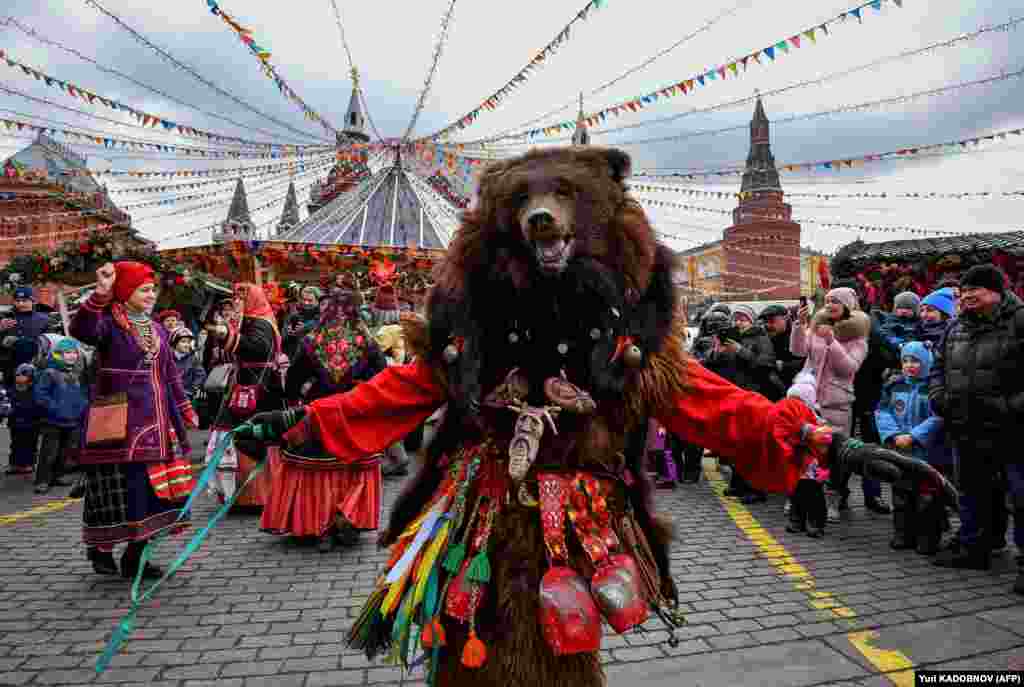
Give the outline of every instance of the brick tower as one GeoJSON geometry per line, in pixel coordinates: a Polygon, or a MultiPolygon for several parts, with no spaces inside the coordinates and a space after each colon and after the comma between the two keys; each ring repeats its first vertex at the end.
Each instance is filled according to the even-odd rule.
{"type": "Polygon", "coordinates": [[[770,146],[770,124],[759,96],[750,126],[750,149],[742,179],[739,204],[733,212],[733,225],[725,230],[723,245],[729,292],[757,292],[744,300],[797,299],[800,293],[800,225],[791,220],[792,208],[786,203],[770,146]],[[785,280],[792,283],[783,284],[776,280],[785,280]]]}

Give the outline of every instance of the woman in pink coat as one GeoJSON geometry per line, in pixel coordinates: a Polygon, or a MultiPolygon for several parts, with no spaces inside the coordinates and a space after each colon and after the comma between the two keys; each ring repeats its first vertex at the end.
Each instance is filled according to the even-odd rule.
{"type": "MultiPolygon", "coordinates": [[[[809,306],[804,306],[799,313],[800,325],[792,328],[790,348],[794,355],[807,358],[803,370],[814,374],[817,386],[817,401],[822,415],[829,424],[846,434],[850,433],[852,422],[852,407],[854,399],[854,377],[867,355],[871,321],[859,308],[856,292],[850,288],[836,288],[826,294],[825,307],[811,318],[809,306]]],[[[839,496],[830,488],[826,492],[829,520],[835,522],[839,519],[839,496]]],[[[845,484],[843,477],[835,474],[833,484],[845,484]]]]}

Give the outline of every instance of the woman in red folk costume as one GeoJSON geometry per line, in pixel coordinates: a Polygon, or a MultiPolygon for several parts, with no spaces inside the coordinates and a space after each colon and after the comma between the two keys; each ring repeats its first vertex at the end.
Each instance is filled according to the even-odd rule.
{"type": "MultiPolygon", "coordinates": [[[[222,342],[225,354],[235,361],[236,369],[235,381],[223,400],[213,426],[214,432],[223,432],[241,424],[257,412],[277,410],[283,408],[283,391],[278,359],[282,349],[282,339],[277,327],[275,315],[264,291],[253,283],[239,283],[234,286],[234,308],[226,323],[207,328],[211,336],[222,342]]],[[[260,443],[236,439],[234,455],[227,454],[218,475],[216,490],[220,499],[230,498],[265,454],[266,449],[260,443]]],[[[254,478],[234,503],[237,508],[263,508],[270,494],[270,480],[266,472],[254,478]]],[[[211,438],[210,446],[214,446],[219,437],[215,434],[211,438]]]]}
{"type": "Polygon", "coordinates": [[[315,436],[330,454],[344,460],[376,452],[410,432],[447,401],[447,414],[420,471],[398,498],[379,543],[392,551],[377,587],[348,635],[349,644],[372,656],[385,653],[407,665],[423,650],[432,682],[446,686],[543,685],[547,687],[596,687],[605,683],[599,659],[602,617],[619,633],[645,621],[651,608],[673,626],[677,594],[669,569],[670,524],[654,515],[653,486],[642,466],[647,418],[653,417],[671,433],[732,460],[757,489],[784,493],[796,486],[808,442],[830,462],[854,464],[868,457],[918,467],[897,454],[861,445],[817,427],[812,411],[792,397],[775,403],[724,381],[685,356],[674,317],[673,254],[658,243],[640,205],[625,194],[630,158],[617,150],[577,147],[537,151],[492,165],[481,175],[478,206],[466,212],[438,272],[425,320],[404,322],[407,343],[417,355],[416,363],[390,367],[356,389],[297,408],[254,417],[250,432],[295,443],[315,436]]]}
{"type": "MultiPolygon", "coordinates": [[[[368,454],[354,458],[336,459],[313,442],[271,457],[271,493],[261,519],[261,530],[274,534],[318,537],[321,552],[330,552],[335,544],[350,545],[355,544],[360,530],[373,530],[378,527],[381,501],[381,470],[379,454],[368,454]]],[[[384,356],[360,318],[354,292],[334,289],[317,328],[304,337],[296,357],[289,368],[285,388],[286,396],[291,402],[311,401],[346,391],[371,378],[386,367],[384,356]]]]}
{"type": "MultiPolygon", "coordinates": [[[[155,275],[150,266],[132,261],[105,265],[97,271],[97,288],[71,319],[70,335],[97,350],[98,360],[92,404],[79,457],[83,470],[85,491],[83,538],[96,573],[118,574],[112,551],[116,543],[129,543],[121,559],[120,573],[129,579],[135,576],[146,541],[160,532],[176,526],[181,507],[194,485],[188,453],[187,427],[197,427],[197,418],[184,391],[168,340],[170,334],[150,317],[157,296],[155,275]]],[[[144,576],[161,576],[162,570],[147,562],[144,576]]]]}

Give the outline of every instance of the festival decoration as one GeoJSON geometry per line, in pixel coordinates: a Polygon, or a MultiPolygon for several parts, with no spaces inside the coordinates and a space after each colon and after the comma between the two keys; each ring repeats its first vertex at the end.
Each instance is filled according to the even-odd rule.
{"type": "MultiPolygon", "coordinates": [[[[1024,22],[1024,17],[1018,17],[999,24],[984,25],[970,32],[957,34],[949,38],[933,42],[918,48],[874,59],[868,62],[810,79],[800,81],[757,93],[751,96],[734,99],[699,108],[692,108],[680,113],[634,123],[605,128],[590,132],[595,135],[603,135],[631,129],[672,122],[687,117],[740,107],[752,103],[759,97],[766,99],[800,89],[823,84],[869,70],[873,70],[890,63],[907,59],[962,45],[993,33],[1008,32],[1024,22]]],[[[460,151],[467,146],[478,146],[485,151],[489,145],[500,141],[526,138],[530,131],[522,129],[566,109],[567,105],[485,138],[458,143],[460,151]]],[[[571,140],[572,135],[550,138],[550,142],[571,140]]],[[[603,87],[591,92],[591,97],[623,77],[619,77],[603,87]]]]}
{"type": "Polygon", "coordinates": [[[432,83],[443,52],[455,6],[457,0],[451,0],[441,22],[441,27],[435,45],[430,67],[411,119],[402,138],[403,143],[408,141],[416,125],[424,107],[426,99],[432,87],[432,83]]]}
{"type": "MultiPolygon", "coordinates": [[[[849,200],[856,199],[889,200],[893,199],[924,200],[946,199],[951,200],[1008,198],[1009,199],[1024,198],[1024,190],[1012,191],[965,191],[953,192],[931,191],[832,193],[785,192],[786,198],[811,198],[821,200],[849,200]]],[[[667,192],[725,200],[742,200],[753,196],[751,192],[733,192],[715,191],[665,184],[630,184],[627,189],[640,193],[667,192]]]]}
{"type": "Polygon", "coordinates": [[[274,151],[262,153],[228,150],[216,150],[169,144],[161,144],[92,134],[61,128],[42,126],[19,120],[0,118],[0,122],[9,132],[16,128],[18,132],[26,130],[36,133],[41,133],[53,136],[61,135],[81,143],[85,143],[107,149],[126,149],[178,153],[216,159],[274,159],[301,158],[309,156],[304,150],[294,150],[289,154],[274,151]]]}
{"type": "MultiPolygon", "coordinates": [[[[870,163],[917,156],[927,153],[937,152],[944,153],[960,152],[970,146],[978,146],[985,143],[1005,140],[1010,136],[1024,136],[1024,127],[999,131],[988,135],[971,137],[942,143],[926,144],[848,158],[822,161],[778,164],[778,172],[795,172],[804,170],[825,171],[840,171],[870,163]]],[[[661,178],[694,179],[704,177],[742,176],[746,166],[735,166],[721,169],[663,173],[640,171],[634,173],[633,177],[646,178],[661,178]]],[[[669,190],[664,187],[656,190],[669,190]]],[[[1023,69],[1018,74],[1024,74],[1023,69]]]]}
{"type": "Polygon", "coordinates": [[[516,88],[527,81],[532,71],[540,68],[548,58],[552,56],[563,43],[567,42],[570,36],[570,30],[575,23],[585,21],[590,12],[601,8],[605,0],[590,0],[584,6],[568,24],[524,67],[504,85],[483,101],[479,105],[455,122],[424,138],[437,140],[457,130],[464,129],[474,123],[484,109],[494,110],[502,100],[516,88]]]}
{"type": "Polygon", "coordinates": [[[65,81],[41,71],[12,57],[9,52],[0,48],[0,56],[12,70],[17,68],[25,75],[59,90],[67,95],[92,105],[99,103],[114,111],[125,112],[133,116],[141,126],[154,128],[184,136],[206,140],[215,143],[235,143],[269,150],[276,149],[286,150],[308,148],[322,148],[324,144],[284,144],[251,140],[204,130],[175,122],[165,117],[149,113],[130,106],[111,98],[100,95],[91,90],[69,81],[65,81]]]}
{"type": "Polygon", "coordinates": [[[210,168],[200,168],[185,170],[68,170],[63,173],[69,176],[83,176],[100,177],[104,176],[131,177],[142,179],[188,177],[198,177],[205,178],[226,175],[232,175],[236,177],[244,172],[267,172],[297,166],[301,171],[306,164],[312,164],[328,156],[324,154],[303,159],[280,163],[245,166],[210,168]]]}
{"type": "MultiPolygon", "coordinates": [[[[843,12],[832,19],[803,30],[759,50],[702,71],[697,74],[590,114],[585,120],[588,126],[595,126],[606,121],[608,117],[616,117],[629,113],[634,113],[661,100],[691,93],[700,87],[708,86],[709,82],[740,77],[740,66],[745,74],[751,63],[762,65],[762,57],[772,62],[793,50],[816,43],[819,37],[830,36],[830,27],[856,19],[858,23],[863,23],[864,10],[871,8],[880,13],[883,5],[891,4],[901,8],[904,0],[871,0],[843,12]]],[[[528,138],[548,136],[575,129],[576,120],[566,120],[556,124],[529,130],[522,135],[528,138]]],[[[472,123],[473,119],[466,120],[475,113],[471,113],[458,122],[430,137],[435,140],[451,130],[462,129],[472,123]]]]}
{"type": "Polygon", "coordinates": [[[259,62],[265,75],[273,81],[281,94],[298,106],[306,118],[318,124],[331,134],[337,134],[337,130],[321,115],[306,104],[278,73],[270,62],[271,54],[268,49],[256,43],[252,36],[252,31],[244,27],[223,10],[215,0],[206,0],[207,5],[213,15],[218,16],[236,33],[240,41],[246,45],[259,62]]]}

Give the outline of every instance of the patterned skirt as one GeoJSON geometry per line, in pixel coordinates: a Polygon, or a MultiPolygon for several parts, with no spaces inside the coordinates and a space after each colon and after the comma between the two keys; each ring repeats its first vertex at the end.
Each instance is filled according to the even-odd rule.
{"type": "Polygon", "coordinates": [[[158,498],[152,485],[147,465],[136,463],[82,466],[85,490],[83,517],[83,542],[88,546],[95,546],[105,549],[119,543],[144,541],[165,530],[188,527],[185,523],[177,522],[183,502],[173,502],[158,498]]]}

